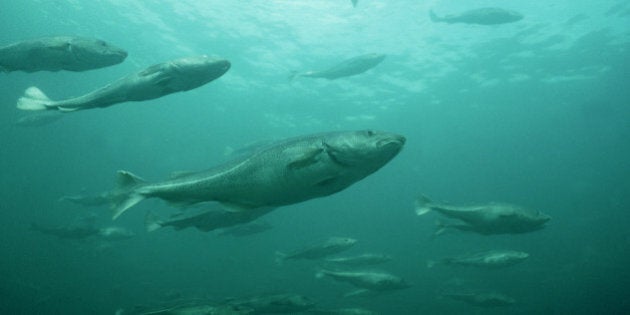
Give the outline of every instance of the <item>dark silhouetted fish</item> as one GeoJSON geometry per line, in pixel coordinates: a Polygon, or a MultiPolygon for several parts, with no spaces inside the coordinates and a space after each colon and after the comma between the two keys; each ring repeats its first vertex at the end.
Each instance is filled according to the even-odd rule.
{"type": "Polygon", "coordinates": [[[346,60],[328,69],[319,71],[293,72],[290,76],[290,80],[299,77],[322,78],[332,80],[344,77],[351,76],[360,74],[376,66],[385,59],[386,55],[382,54],[376,54],[372,53],[359,56],[346,60]]]}
{"type": "Polygon", "coordinates": [[[235,212],[288,205],[333,194],[342,190],[378,170],[399,153],[405,143],[405,138],[395,134],[365,130],[367,131],[336,132],[312,135],[290,139],[262,149],[248,156],[237,159],[206,171],[183,174],[175,178],[155,183],[148,183],[142,179],[126,171],[118,171],[118,187],[112,191],[114,215],[114,219],[137,203],[147,198],[159,198],[174,204],[182,206],[215,200],[235,212]]]}
{"type": "Polygon", "coordinates": [[[51,37],[23,41],[8,45],[0,48],[0,71],[6,72],[17,71],[31,72],[42,71],[58,71],[62,70],[73,71],[83,71],[105,67],[121,63],[127,56],[127,52],[119,48],[100,40],[88,38],[65,36],[51,37]]]}
{"type": "Polygon", "coordinates": [[[433,22],[443,22],[451,24],[456,23],[487,25],[505,24],[508,23],[516,22],[524,18],[522,14],[512,11],[499,8],[494,8],[490,7],[488,8],[482,8],[466,11],[462,13],[454,15],[448,15],[443,17],[439,17],[432,11],[429,12],[430,17],[433,22]]]}
{"type": "Polygon", "coordinates": [[[108,107],[115,104],[133,101],[143,101],[157,98],[177,92],[187,91],[201,86],[222,76],[230,67],[229,61],[222,59],[217,59],[203,55],[178,59],[155,65],[143,70],[121,78],[114,82],[87,94],[78,97],[57,101],[50,100],[42,91],[35,87],[30,87],[25,91],[25,95],[18,100],[17,107],[23,110],[58,110],[62,112],[68,112],[87,109],[108,107]]]}
{"type": "Polygon", "coordinates": [[[233,300],[229,301],[228,305],[252,309],[253,310],[252,314],[294,314],[311,309],[316,305],[313,300],[305,296],[296,294],[276,294],[274,295],[264,295],[247,298],[233,300]]]}
{"type": "Polygon", "coordinates": [[[212,208],[206,208],[198,210],[187,210],[176,214],[167,219],[162,220],[151,212],[148,212],[145,221],[147,231],[151,232],[163,227],[172,227],[176,230],[181,230],[187,228],[192,227],[204,232],[208,232],[217,229],[232,227],[236,225],[247,223],[273,210],[273,208],[261,208],[248,211],[235,212],[227,210],[220,206],[212,208]]]}

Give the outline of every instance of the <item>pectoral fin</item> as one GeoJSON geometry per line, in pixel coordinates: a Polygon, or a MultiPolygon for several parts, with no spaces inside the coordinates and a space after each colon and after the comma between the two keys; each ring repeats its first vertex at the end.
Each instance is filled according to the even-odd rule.
{"type": "Polygon", "coordinates": [[[318,157],[324,150],[323,148],[319,147],[301,153],[296,155],[296,156],[287,166],[287,168],[294,170],[303,168],[311,165],[318,162],[318,157]]]}

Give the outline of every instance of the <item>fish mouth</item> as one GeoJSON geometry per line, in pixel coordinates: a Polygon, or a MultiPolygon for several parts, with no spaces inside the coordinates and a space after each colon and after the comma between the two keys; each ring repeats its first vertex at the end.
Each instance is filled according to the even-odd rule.
{"type": "Polygon", "coordinates": [[[388,147],[397,148],[397,150],[401,150],[404,145],[406,141],[406,137],[399,135],[393,135],[391,136],[380,140],[376,143],[377,147],[381,148],[388,147]]]}

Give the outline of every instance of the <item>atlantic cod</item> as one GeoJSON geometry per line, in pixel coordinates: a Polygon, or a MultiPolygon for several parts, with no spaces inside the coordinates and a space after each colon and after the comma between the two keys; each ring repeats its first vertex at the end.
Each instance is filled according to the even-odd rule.
{"type": "Polygon", "coordinates": [[[81,96],[57,101],[52,100],[38,88],[33,86],[26,89],[25,94],[17,101],[17,108],[23,110],[56,110],[64,113],[80,110],[108,107],[120,103],[135,101],[136,102],[154,99],[178,92],[187,91],[204,85],[220,77],[230,69],[230,61],[201,55],[177,59],[151,66],[143,70],[130,74],[102,87],[81,96]]]}
{"type": "Polygon", "coordinates": [[[324,78],[330,80],[338,79],[338,78],[357,75],[367,71],[376,66],[385,59],[386,55],[382,54],[370,53],[345,60],[336,65],[324,70],[316,71],[294,72],[290,75],[290,80],[299,77],[324,78]]]}
{"type": "Polygon", "coordinates": [[[432,210],[440,213],[448,217],[461,220],[464,223],[449,224],[447,225],[441,224],[440,229],[436,234],[439,234],[445,228],[455,228],[464,231],[470,231],[485,235],[498,234],[512,234],[525,233],[538,230],[544,228],[544,224],[549,221],[551,217],[539,211],[505,203],[492,203],[468,206],[457,206],[432,202],[428,197],[421,195],[416,199],[415,204],[416,214],[420,216],[425,214],[432,210]]]}
{"type": "Polygon", "coordinates": [[[21,71],[25,72],[50,71],[58,71],[62,70],[78,72],[111,66],[123,62],[127,56],[126,51],[101,40],[90,38],[67,36],[59,36],[34,39],[17,42],[0,48],[0,72],[6,72],[21,71]]]}
{"type": "Polygon", "coordinates": [[[127,171],[118,171],[117,186],[112,192],[113,212],[114,219],[139,202],[147,198],[159,198],[176,205],[185,206],[203,202],[216,201],[235,212],[267,207],[277,207],[301,202],[314,198],[331,195],[346,188],[381,168],[400,152],[405,142],[405,137],[396,134],[367,130],[361,131],[335,132],[304,136],[286,140],[259,150],[248,156],[234,160],[205,171],[183,174],[171,179],[154,183],[150,183],[127,171]]]}

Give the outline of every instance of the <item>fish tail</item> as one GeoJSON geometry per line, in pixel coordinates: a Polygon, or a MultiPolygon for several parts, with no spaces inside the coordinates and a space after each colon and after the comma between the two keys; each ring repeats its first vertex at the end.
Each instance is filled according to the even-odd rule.
{"type": "Polygon", "coordinates": [[[436,224],[436,230],[433,235],[435,237],[441,235],[445,232],[448,227],[448,225],[440,220],[437,220],[435,226],[436,224]]]}
{"type": "Polygon", "coordinates": [[[38,111],[43,110],[54,109],[54,102],[43,93],[39,88],[33,86],[26,89],[23,96],[18,99],[17,106],[18,109],[23,110],[38,111]]]}
{"type": "Polygon", "coordinates": [[[117,174],[117,182],[116,187],[112,193],[112,198],[113,220],[118,217],[128,209],[146,198],[144,195],[138,192],[138,188],[142,186],[146,182],[141,178],[127,171],[120,170],[117,174]]]}
{"type": "Polygon", "coordinates": [[[429,12],[429,16],[432,22],[439,22],[443,20],[437,16],[434,12],[435,11],[431,10],[429,12]]]}
{"type": "Polygon", "coordinates": [[[145,225],[147,232],[152,232],[156,230],[161,228],[163,225],[163,221],[156,215],[151,211],[148,211],[145,217],[145,225]]]}
{"type": "Polygon", "coordinates": [[[290,72],[288,78],[291,82],[292,81],[298,77],[300,75],[298,71],[293,70],[291,71],[290,72]]]}
{"type": "Polygon", "coordinates": [[[418,216],[419,216],[423,215],[427,213],[431,210],[431,205],[432,201],[426,196],[424,195],[420,195],[415,201],[415,211],[418,216]]]}

